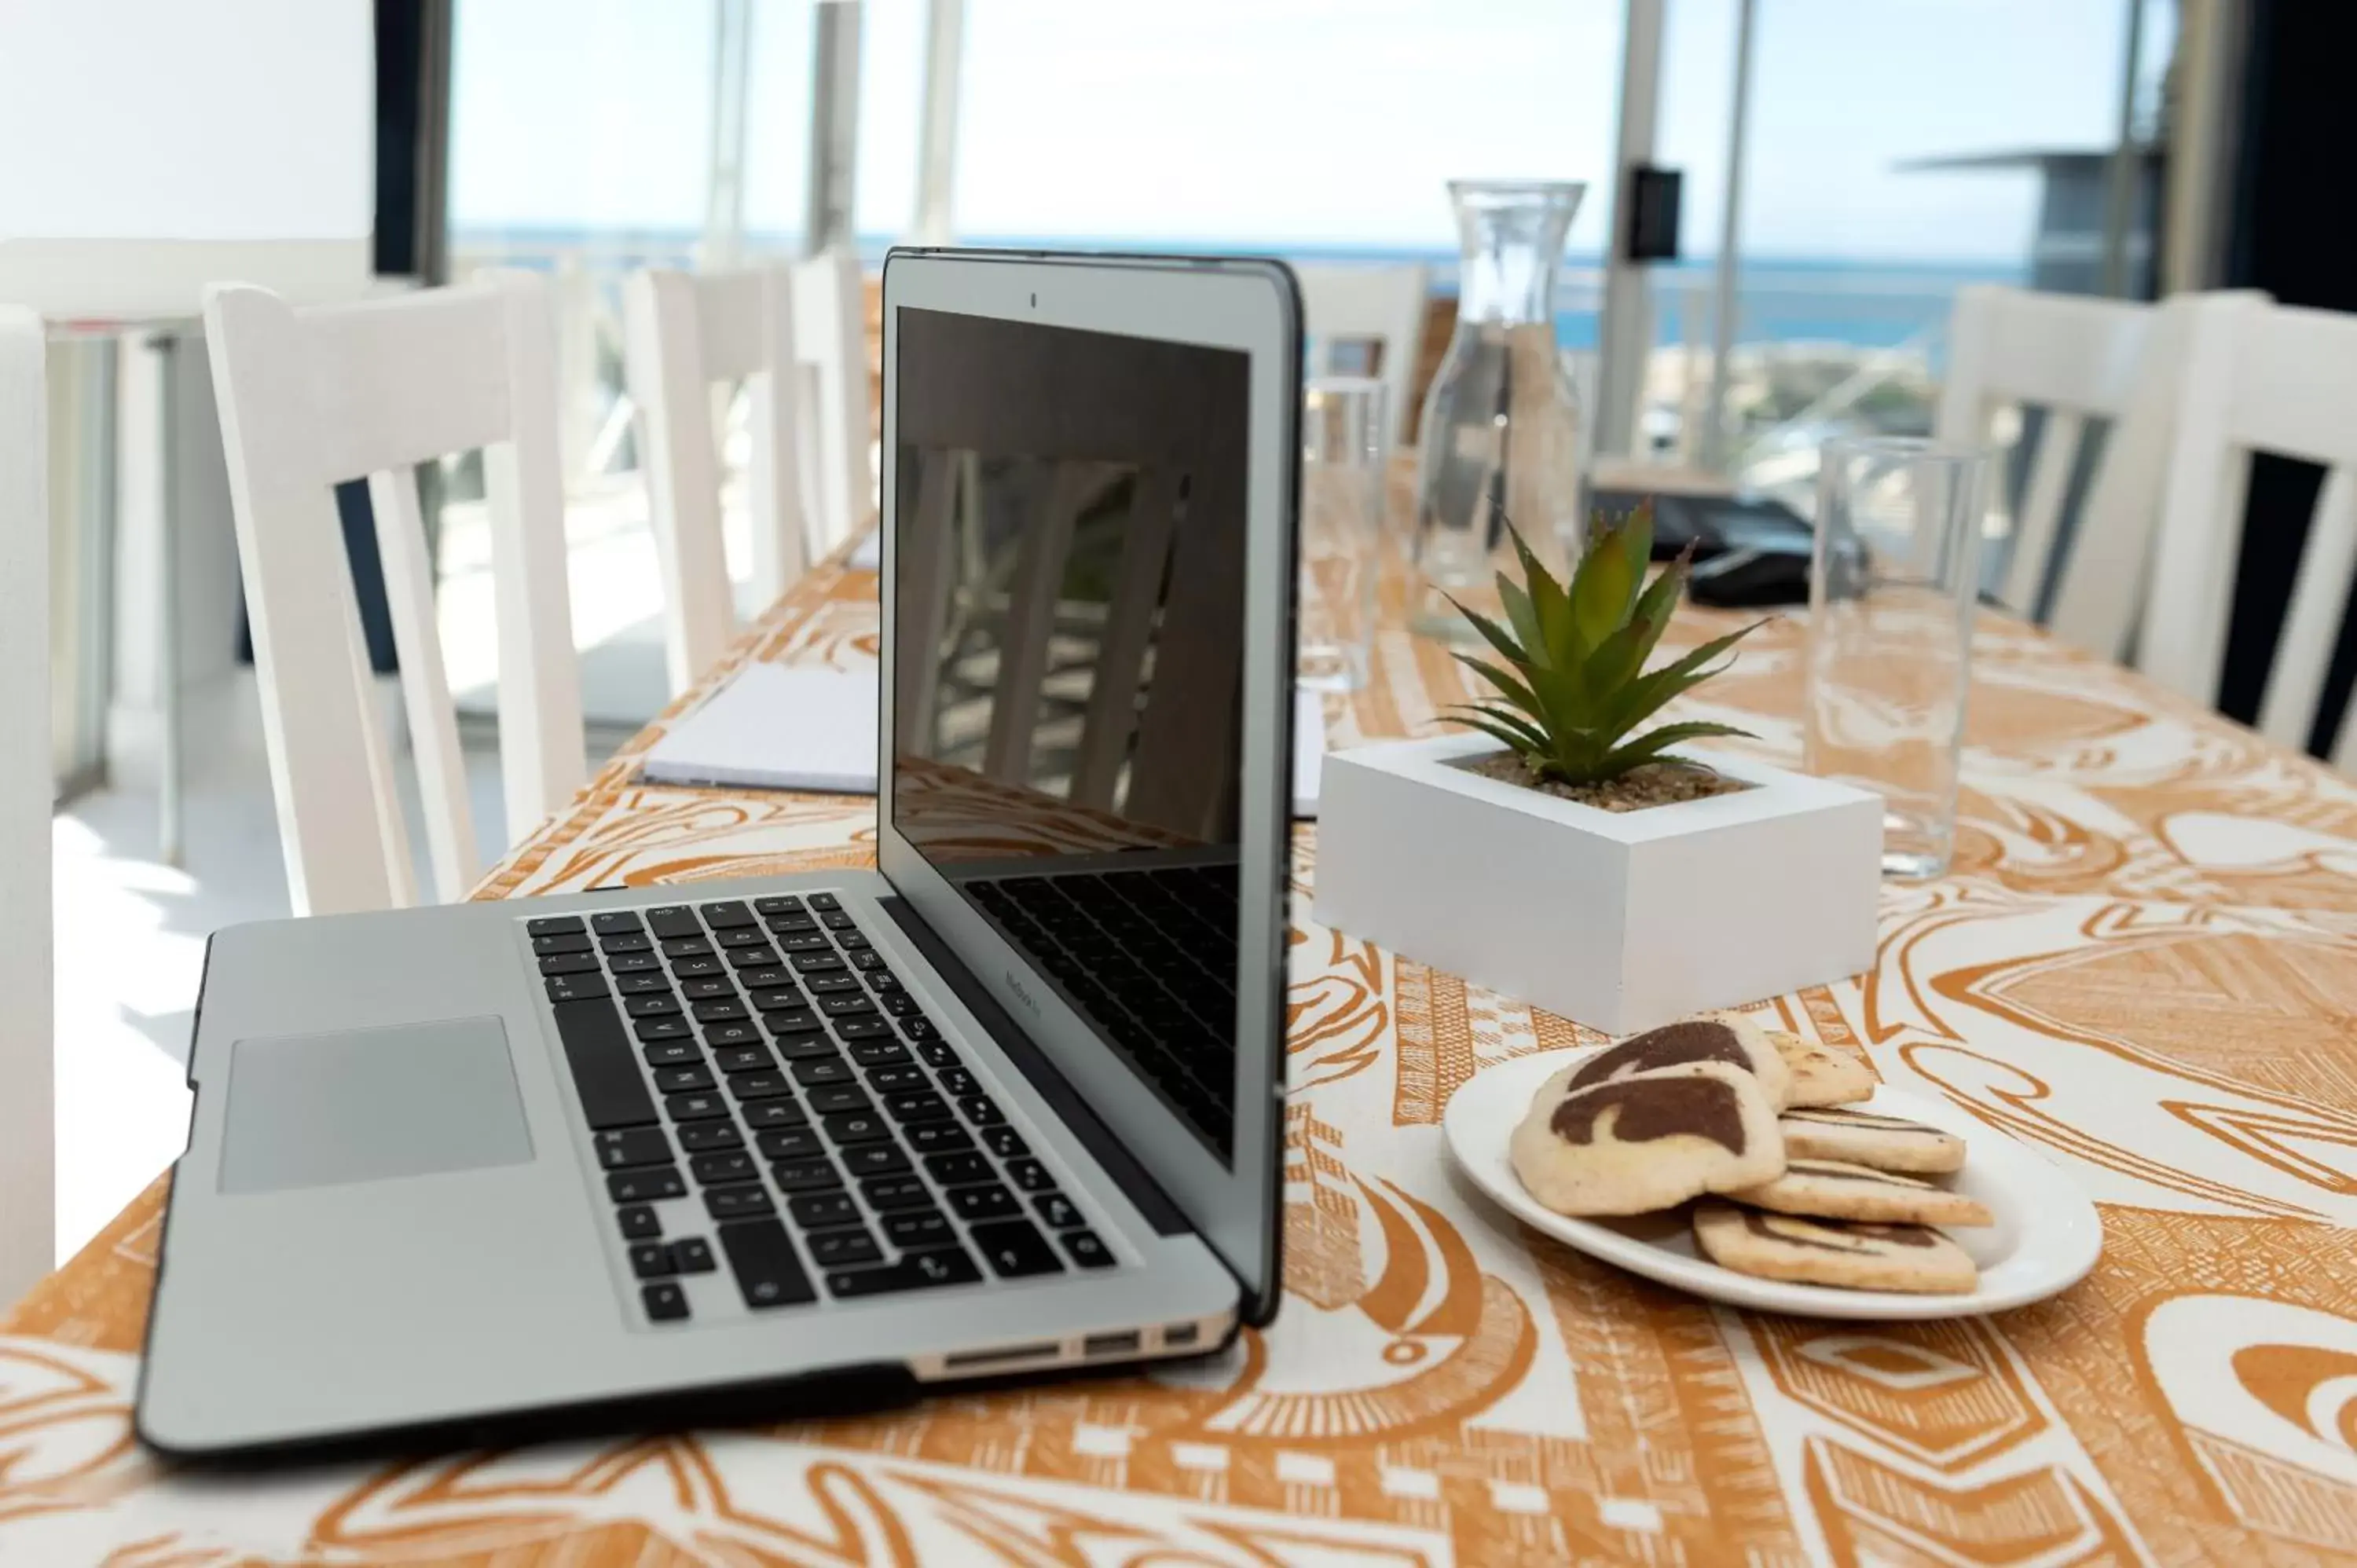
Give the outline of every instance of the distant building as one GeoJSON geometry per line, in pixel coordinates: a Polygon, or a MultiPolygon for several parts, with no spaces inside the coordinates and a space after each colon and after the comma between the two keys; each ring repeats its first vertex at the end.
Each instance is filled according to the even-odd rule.
{"type": "MultiPolygon", "coordinates": [[[[2106,150],[2029,149],[1911,160],[1897,166],[1905,172],[2037,169],[2042,178],[2038,226],[2032,241],[2028,283],[2034,289],[2070,294],[2103,294],[2106,225],[2114,151],[2106,150]]],[[[2153,253],[2163,162],[2159,147],[2149,145],[2135,149],[2136,178],[2123,236],[2126,263],[2124,295],[2132,298],[2149,298],[2154,293],[2153,253]]]]}

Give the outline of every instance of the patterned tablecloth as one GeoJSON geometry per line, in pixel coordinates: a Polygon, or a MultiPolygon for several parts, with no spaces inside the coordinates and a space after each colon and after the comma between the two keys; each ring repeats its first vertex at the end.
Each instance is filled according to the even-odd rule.
{"type": "MultiPolygon", "coordinates": [[[[1949,880],[1887,890],[1875,972],[1768,1006],[1777,1023],[1866,1056],[1895,1085],[1944,1098],[2050,1157],[2100,1200],[2108,1240],[2095,1274],[2061,1298],[1993,1319],[1881,1327],[1724,1311],[1634,1279],[1518,1229],[1451,1174],[1437,1122],[1452,1089],[1488,1063],[1580,1038],[1573,1026],[1312,922],[1313,830],[1296,839],[1285,1304],[1278,1322],[1219,1361],[1177,1373],[940,1400],[891,1417],[232,1477],[176,1476],[135,1447],[128,1419],[160,1225],[161,1180],[0,1327],[0,1563],[33,1564],[611,1564],[1699,1563],[2303,1563],[2357,1556],[2357,789],[2330,772],[2017,626],[1991,621],[1979,632],[1960,851],[1949,880]]],[[[487,898],[868,863],[870,801],[646,788],[631,780],[651,729],[484,885],[487,898]]],[[[875,657],[873,578],[824,570],[769,615],[731,658],[852,664],[875,657]]],[[[1394,631],[1381,639],[1372,686],[1329,714],[1334,742],[1425,732],[1462,687],[1445,652],[1394,631]]],[[[1767,630],[1697,707],[1757,729],[1759,756],[1790,760],[1797,748],[1798,628],[1767,630]]]]}

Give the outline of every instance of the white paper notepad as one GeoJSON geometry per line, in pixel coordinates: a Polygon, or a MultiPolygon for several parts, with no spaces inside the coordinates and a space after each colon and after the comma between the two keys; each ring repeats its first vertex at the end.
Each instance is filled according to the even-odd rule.
{"type": "MultiPolygon", "coordinates": [[[[855,671],[751,663],[657,742],[641,763],[640,777],[650,783],[872,794],[876,789],[877,686],[874,667],[855,671]]],[[[1322,704],[1318,693],[1297,690],[1293,764],[1296,814],[1314,818],[1326,741],[1322,704]]]]}

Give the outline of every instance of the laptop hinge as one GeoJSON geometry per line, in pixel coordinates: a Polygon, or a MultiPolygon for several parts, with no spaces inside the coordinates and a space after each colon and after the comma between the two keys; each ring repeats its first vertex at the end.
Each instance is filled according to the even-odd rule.
{"type": "Polygon", "coordinates": [[[925,924],[905,897],[891,894],[877,900],[994,1041],[1107,1173],[1159,1236],[1194,1233],[1184,1213],[1095,1114],[1082,1096],[1006,1013],[943,941],[925,924]]]}

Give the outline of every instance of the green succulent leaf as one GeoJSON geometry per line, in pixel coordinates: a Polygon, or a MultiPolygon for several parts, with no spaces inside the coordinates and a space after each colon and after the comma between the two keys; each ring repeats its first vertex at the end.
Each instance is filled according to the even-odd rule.
{"type": "Polygon", "coordinates": [[[1468,607],[1451,596],[1448,600],[1499,653],[1511,663],[1520,666],[1527,666],[1529,662],[1527,656],[1510,632],[1490,618],[1468,607]]]}
{"type": "Polygon", "coordinates": [[[1543,743],[1536,743],[1518,735],[1501,721],[1478,710],[1457,709],[1450,711],[1450,716],[1472,728],[1486,734],[1537,766],[1544,762],[1546,756],[1543,743]]]}
{"type": "Polygon", "coordinates": [[[1567,590],[1547,570],[1518,530],[1509,521],[1506,526],[1525,576],[1525,587],[1541,637],[1533,662],[1549,663],[1560,668],[1575,668],[1584,654],[1567,590]]]}
{"type": "Polygon", "coordinates": [[[1547,738],[1538,725],[1524,715],[1491,704],[1460,704],[1447,710],[1448,714],[1469,724],[1479,719],[1482,727],[1506,739],[1519,752],[1544,756],[1549,753],[1547,738]]]}
{"type": "Polygon", "coordinates": [[[1540,702],[1527,683],[1489,661],[1462,652],[1452,655],[1457,660],[1480,674],[1523,713],[1537,716],[1542,711],[1540,702]]]}
{"type": "Polygon", "coordinates": [[[1695,721],[1661,726],[1634,741],[1613,750],[1603,761],[1598,778],[1615,778],[1657,757],[1663,750],[1689,740],[1724,736],[1756,738],[1751,733],[1732,725],[1705,721],[1695,721]]]}
{"type": "Polygon", "coordinates": [[[1527,662],[1544,663],[1548,661],[1545,642],[1531,596],[1501,572],[1496,577],[1501,601],[1507,612],[1509,624],[1516,636],[1527,662]]]}
{"type": "Polygon", "coordinates": [[[1641,564],[1630,559],[1628,530],[1614,528],[1593,542],[1577,569],[1570,590],[1575,623],[1587,648],[1597,649],[1627,619],[1632,600],[1631,585],[1641,576],[1641,564]]]}

